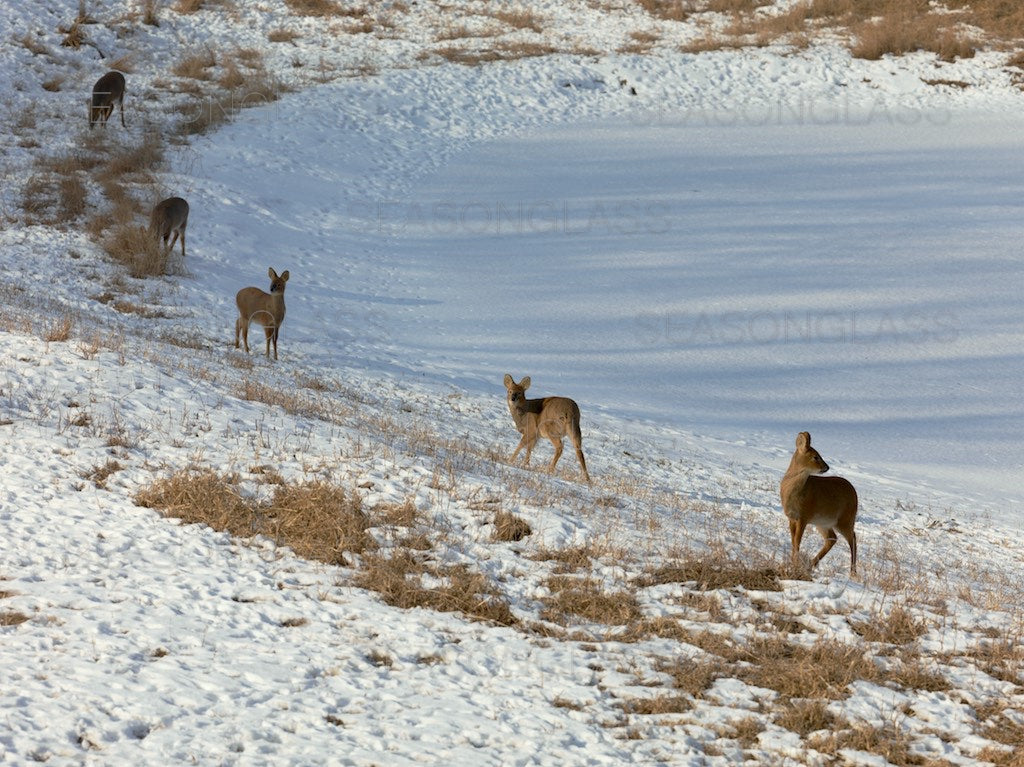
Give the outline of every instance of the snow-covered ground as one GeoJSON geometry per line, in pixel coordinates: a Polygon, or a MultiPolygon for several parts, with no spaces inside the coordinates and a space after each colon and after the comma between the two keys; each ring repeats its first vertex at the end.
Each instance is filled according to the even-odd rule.
{"type": "MultiPolygon", "coordinates": [[[[773,720],[771,692],[725,675],[695,699],[692,710],[662,718],[625,715],[621,704],[665,683],[658,659],[704,657],[694,645],[652,635],[639,643],[570,641],[420,609],[400,610],[351,585],[351,570],[302,561],[268,543],[242,544],[202,527],[176,525],[133,501],[151,480],[192,465],[241,474],[246,493],[266,494],[266,467],[288,480],[325,477],[361,494],[365,506],[411,499],[442,538],[430,556],[484,571],[521,620],[537,620],[551,567],[528,554],[601,539],[608,549],[591,574],[610,588],[630,583],[672,551],[714,549],[784,560],[789,549],[775,491],[798,431],[808,429],[827,461],[859,488],[862,583],[846,581],[846,546],[836,546],[811,582],[786,581],[784,591],[720,590],[721,615],[681,607],[690,591],[679,584],[638,589],[643,614],[743,639],[761,630],[767,607],[802,623],[814,636],[859,642],[850,626],[912,601],[927,629],[919,641],[952,686],[936,693],[857,681],[832,708],[837,716],[879,727],[897,720],[918,754],[969,764],[990,745],[974,712],[996,700],[1020,716],[1020,684],[987,674],[957,656],[996,636],[1020,637],[1024,332],[1020,317],[1021,95],[995,52],[945,65],[924,54],[877,62],[855,61],[837,45],[682,54],[667,47],[644,55],[557,55],[476,66],[410,66],[446,13],[425,4],[391,36],[330,34],[317,22],[238,0],[191,15],[165,13],[158,28],[122,20],[93,28],[99,47],[134,53],[127,118],[133,136],[163,116],[154,93],[167,61],[200,44],[258,46],[275,73],[322,61],[344,73],[372,61],[375,72],[302,87],[172,151],[164,187],[192,204],[185,274],[140,283],[134,299],[161,309],[146,321],[96,299],[118,272],[84,234],[6,220],[0,243],[8,310],[0,347],[0,442],[4,457],[0,507],[0,612],[30,618],[0,629],[0,760],[103,764],[595,764],[818,763],[828,758],[773,720]],[[493,461],[516,445],[501,383],[504,372],[533,377],[532,396],[567,395],[579,401],[593,489],[579,484],[571,450],[550,481],[493,461]],[[231,349],[237,288],[266,284],[266,267],[290,271],[277,364],[231,349]],[[290,412],[239,396],[254,381],[316,400],[313,413],[290,412]],[[534,534],[516,545],[492,542],[494,504],[529,521],[534,534]],[[66,315],[76,323],[69,341],[44,342],[45,329],[66,315]],[[750,716],[762,727],[753,743],[739,743],[729,729],[750,716]],[[286,44],[266,43],[267,29],[299,27],[303,36],[286,44]],[[967,88],[927,85],[927,78],[966,82],[967,88]]],[[[12,124],[31,102],[44,148],[74,146],[81,129],[61,119],[98,75],[91,48],[39,56],[11,43],[0,58],[16,88],[7,98],[12,124]],[[36,93],[27,79],[64,72],[63,91],[36,93]]],[[[643,17],[538,2],[554,37],[567,30],[608,51],[643,17]]],[[[62,17],[33,2],[0,12],[4,40],[43,30],[51,45],[62,17]]],[[[32,151],[12,133],[2,146],[12,180],[26,167],[32,151]]],[[[9,215],[17,206],[16,183],[2,197],[9,215]]],[[[549,445],[537,446],[535,469],[549,461],[549,445]]]]}

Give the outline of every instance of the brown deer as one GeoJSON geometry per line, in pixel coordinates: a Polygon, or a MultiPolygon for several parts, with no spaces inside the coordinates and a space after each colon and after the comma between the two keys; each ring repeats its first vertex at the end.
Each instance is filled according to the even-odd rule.
{"type": "Polygon", "coordinates": [[[781,506],[789,521],[792,548],[791,555],[794,565],[798,563],[801,541],[807,524],[815,526],[824,538],[824,544],[811,563],[812,570],[837,542],[837,532],[843,535],[849,544],[851,555],[850,574],[856,576],[857,543],[854,529],[858,507],[858,496],[852,484],[844,478],[835,476],[826,477],[816,476],[827,472],[829,468],[816,449],[811,446],[811,435],[807,432],[800,432],[796,439],[796,449],[780,485],[781,506]]]}
{"type": "Polygon", "coordinates": [[[278,360],[277,343],[280,328],[285,316],[285,308],[284,295],[286,283],[289,278],[289,271],[285,270],[279,277],[273,268],[268,268],[268,275],[271,281],[269,294],[256,287],[246,287],[237,292],[236,299],[239,315],[236,321],[235,348],[239,348],[239,335],[243,340],[246,353],[250,352],[247,338],[249,325],[254,322],[263,326],[266,338],[266,354],[269,358],[271,342],[273,340],[274,360],[278,360]]]}
{"type": "Polygon", "coordinates": [[[154,207],[151,214],[149,229],[152,236],[162,240],[165,248],[164,257],[169,254],[178,238],[180,237],[182,257],[184,261],[186,253],[185,236],[189,212],[189,205],[185,199],[178,197],[172,197],[163,200],[154,207]]]}
{"type": "Polygon", "coordinates": [[[91,129],[97,122],[105,126],[113,111],[115,103],[119,105],[122,126],[126,127],[124,118],[123,105],[123,99],[126,85],[124,75],[117,71],[111,70],[98,79],[93,87],[92,94],[89,125],[91,129]]]}
{"type": "Polygon", "coordinates": [[[537,399],[527,399],[524,394],[532,382],[528,375],[517,384],[511,375],[506,374],[504,378],[509,409],[516,428],[523,435],[511,458],[514,463],[521,449],[526,448],[524,464],[528,466],[533,448],[540,436],[548,438],[554,445],[555,453],[548,470],[552,473],[563,451],[562,438],[569,436],[574,447],[583,475],[587,482],[591,482],[582,449],[582,437],[580,427],[580,411],[576,402],[571,399],[562,397],[548,397],[537,399]]]}

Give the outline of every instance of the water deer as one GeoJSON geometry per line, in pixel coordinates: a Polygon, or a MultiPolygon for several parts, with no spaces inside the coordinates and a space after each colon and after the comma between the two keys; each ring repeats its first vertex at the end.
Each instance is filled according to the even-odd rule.
{"type": "Polygon", "coordinates": [[[527,399],[524,394],[532,382],[528,375],[517,384],[511,375],[505,374],[504,379],[509,409],[516,428],[523,435],[511,458],[514,463],[521,449],[526,448],[524,463],[528,466],[533,448],[540,436],[548,438],[554,445],[555,453],[548,470],[553,472],[563,450],[562,438],[570,436],[583,475],[587,482],[591,482],[582,449],[582,437],[580,427],[580,411],[576,402],[566,397],[548,397],[536,399],[527,399]]]}
{"type": "Polygon", "coordinates": [[[788,468],[780,484],[780,493],[783,510],[789,521],[793,564],[798,563],[800,545],[807,524],[815,526],[824,539],[824,544],[811,563],[812,570],[837,542],[837,532],[843,535],[849,545],[851,557],[850,574],[856,576],[857,543],[854,529],[858,507],[858,496],[852,484],[846,479],[836,476],[817,476],[829,471],[829,466],[812,446],[809,432],[800,432],[796,439],[796,448],[788,468]]]}
{"type": "Polygon", "coordinates": [[[269,294],[256,287],[247,287],[239,290],[236,296],[236,303],[239,313],[236,323],[235,336],[235,348],[239,348],[239,336],[243,340],[246,353],[250,352],[247,338],[249,325],[254,322],[263,326],[266,338],[266,354],[269,359],[271,342],[273,341],[274,359],[278,360],[277,343],[280,328],[285,316],[285,308],[284,295],[286,283],[289,278],[289,271],[285,270],[279,277],[273,268],[268,268],[268,275],[271,281],[269,294]]]}
{"type": "Polygon", "coordinates": [[[105,126],[108,119],[112,114],[115,104],[119,105],[122,126],[126,127],[124,118],[123,101],[126,85],[124,75],[117,71],[111,70],[97,80],[92,90],[89,125],[91,130],[95,124],[99,123],[105,126]]]}
{"type": "Polygon", "coordinates": [[[154,207],[151,213],[149,229],[152,236],[163,241],[165,250],[163,255],[167,256],[180,236],[182,259],[185,260],[185,236],[189,212],[189,205],[185,199],[178,197],[172,197],[163,200],[154,207]]]}

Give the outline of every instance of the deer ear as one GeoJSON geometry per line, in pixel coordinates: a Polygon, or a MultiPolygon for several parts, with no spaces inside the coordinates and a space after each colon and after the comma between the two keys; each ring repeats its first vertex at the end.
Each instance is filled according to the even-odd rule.
{"type": "Polygon", "coordinates": [[[519,384],[524,391],[530,387],[531,381],[530,376],[525,376],[520,382],[519,384]]]}
{"type": "Polygon", "coordinates": [[[504,375],[504,385],[507,389],[511,389],[514,384],[514,378],[509,374],[504,375]]]}
{"type": "Polygon", "coordinates": [[[805,431],[798,434],[796,440],[796,448],[800,451],[805,451],[810,447],[811,439],[810,433],[805,431]]]}
{"type": "Polygon", "coordinates": [[[281,281],[287,282],[289,278],[289,272],[290,271],[286,270],[279,277],[283,280],[281,281]]]}
{"type": "Polygon", "coordinates": [[[275,271],[272,267],[268,267],[268,275],[271,280],[273,280],[277,279],[277,275],[275,271]]]}

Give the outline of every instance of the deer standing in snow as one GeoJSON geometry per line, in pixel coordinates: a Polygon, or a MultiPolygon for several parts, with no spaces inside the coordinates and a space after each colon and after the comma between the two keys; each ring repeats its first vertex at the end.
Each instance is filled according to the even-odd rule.
{"type": "Polygon", "coordinates": [[[844,478],[835,476],[826,477],[820,476],[829,470],[829,466],[812,446],[809,432],[800,432],[796,439],[796,449],[780,485],[781,506],[789,521],[791,537],[791,555],[794,565],[798,562],[800,545],[807,524],[815,526],[824,539],[824,544],[811,563],[812,570],[832,548],[838,539],[837,532],[847,540],[851,555],[850,574],[856,576],[857,543],[854,529],[858,507],[858,496],[852,484],[844,478]]]}

